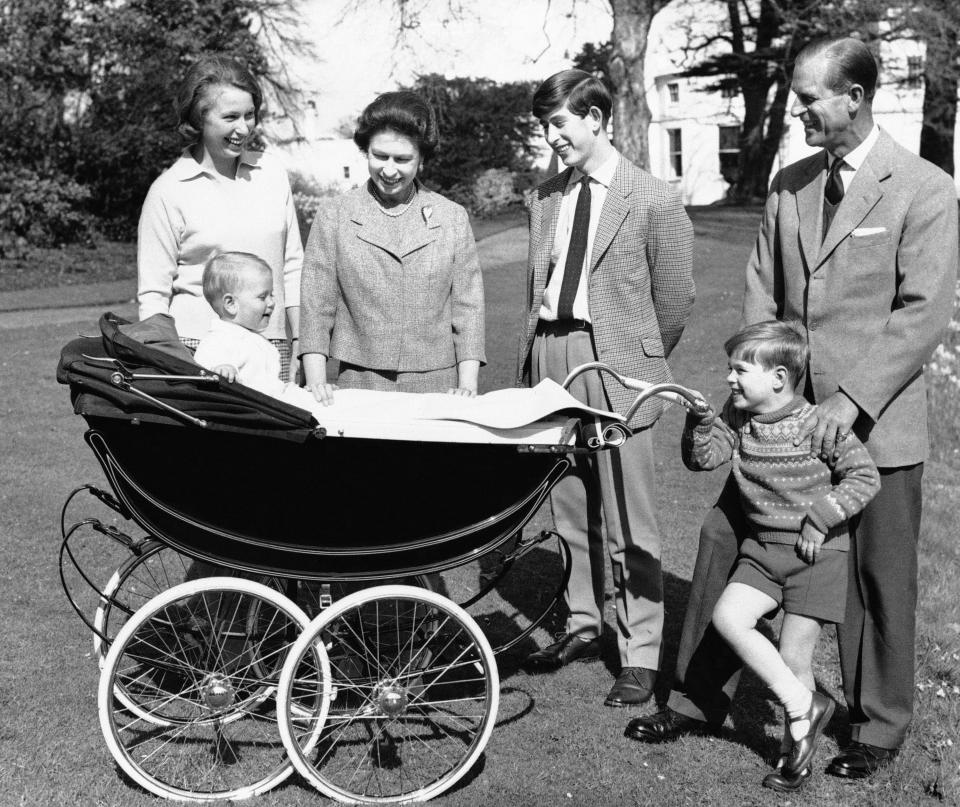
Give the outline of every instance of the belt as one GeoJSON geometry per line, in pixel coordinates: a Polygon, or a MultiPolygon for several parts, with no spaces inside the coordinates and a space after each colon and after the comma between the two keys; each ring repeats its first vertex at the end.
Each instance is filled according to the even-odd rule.
{"type": "Polygon", "coordinates": [[[581,331],[592,332],[592,324],[588,321],[581,319],[567,319],[551,321],[540,319],[537,324],[537,332],[544,333],[562,334],[577,331],[581,331]]]}

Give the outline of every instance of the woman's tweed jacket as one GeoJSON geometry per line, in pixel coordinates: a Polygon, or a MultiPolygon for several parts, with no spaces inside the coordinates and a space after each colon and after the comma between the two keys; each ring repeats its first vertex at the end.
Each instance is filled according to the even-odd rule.
{"type": "Polygon", "coordinates": [[[483,283],[473,235],[464,208],[418,184],[417,198],[401,219],[407,229],[400,245],[389,236],[388,222],[367,184],[331,199],[318,209],[306,247],[301,288],[300,353],[318,353],[369,369],[406,372],[420,372],[450,367],[465,360],[485,361],[483,283]]]}

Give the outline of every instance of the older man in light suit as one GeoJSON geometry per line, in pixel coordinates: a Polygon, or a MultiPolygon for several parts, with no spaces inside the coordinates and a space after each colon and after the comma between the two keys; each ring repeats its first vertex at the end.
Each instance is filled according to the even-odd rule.
{"type": "MultiPolygon", "coordinates": [[[[900,146],[874,124],[871,107],[877,78],[877,63],[864,43],[847,38],[812,43],[797,58],[792,83],[797,98],[791,113],[803,123],[807,143],[823,150],[784,169],[773,179],[756,247],[747,268],[743,318],[746,324],[775,317],[804,323],[811,352],[804,394],[818,405],[818,419],[807,424],[823,457],[833,452],[837,440],[852,429],[866,446],[881,472],[881,492],[851,524],[853,540],[846,618],[838,630],[844,690],[851,722],[851,741],[830,764],[828,772],[853,779],[868,776],[895,758],[912,716],[914,680],[914,628],[917,591],[917,547],[921,508],[921,478],[928,447],[923,369],[951,315],[958,260],[957,198],[951,177],[900,146]]],[[[724,720],[740,667],[708,627],[715,597],[734,559],[737,545],[729,522],[740,519],[727,488],[705,522],[681,644],[675,686],[666,711],[630,722],[626,733],[642,741],[660,741],[724,720]]]]}
{"type": "MultiPolygon", "coordinates": [[[[625,159],[613,147],[605,133],[613,102],[601,81],[580,70],[566,70],[547,79],[534,94],[533,111],[542,124],[545,138],[568,169],[539,187],[531,204],[527,307],[520,337],[520,384],[550,378],[561,383],[573,366],[600,359],[622,374],[654,383],[671,380],[666,358],[679,339],[693,303],[692,227],[675,192],[625,159]]],[[[603,622],[605,551],[609,554],[614,578],[621,671],[604,703],[610,706],[636,705],[650,699],[660,661],[663,608],[659,536],[655,516],[654,469],[651,430],[664,405],[654,399],[641,406],[629,424],[635,432],[622,448],[590,457],[574,457],[572,470],[556,487],[550,498],[556,527],[571,548],[572,565],[566,600],[570,611],[565,634],[555,643],[531,655],[524,664],[529,671],[556,669],[572,661],[597,659],[603,622]]],[[[635,396],[608,376],[592,373],[575,381],[571,392],[586,404],[626,414],[635,396]]]]}

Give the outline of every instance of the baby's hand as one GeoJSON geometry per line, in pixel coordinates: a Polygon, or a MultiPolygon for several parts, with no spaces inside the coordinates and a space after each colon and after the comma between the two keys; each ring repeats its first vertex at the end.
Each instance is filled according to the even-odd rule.
{"type": "Polygon", "coordinates": [[[468,388],[462,387],[448,389],[447,393],[453,395],[465,397],[476,397],[477,392],[468,388]]]}
{"type": "Polygon", "coordinates": [[[823,543],[825,539],[825,534],[811,524],[809,520],[805,520],[802,527],[800,536],[798,538],[796,546],[797,554],[808,564],[814,564],[820,552],[823,543]]]}
{"type": "Polygon", "coordinates": [[[334,391],[340,388],[336,385],[323,382],[319,382],[309,386],[309,389],[316,400],[325,406],[331,405],[334,401],[334,391]]]}
{"type": "Polygon", "coordinates": [[[226,381],[232,383],[236,380],[238,372],[236,367],[226,364],[216,366],[212,371],[226,381]]]}

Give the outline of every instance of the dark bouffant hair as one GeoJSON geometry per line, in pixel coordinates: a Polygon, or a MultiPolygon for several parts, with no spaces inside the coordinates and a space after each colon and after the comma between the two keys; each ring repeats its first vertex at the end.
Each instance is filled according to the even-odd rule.
{"type": "Polygon", "coordinates": [[[532,112],[537,119],[541,120],[565,103],[572,112],[581,117],[586,117],[591,107],[598,107],[602,116],[602,124],[605,128],[612,113],[612,97],[602,81],[589,73],[578,69],[568,69],[557,73],[546,79],[535,92],[532,101],[532,112]]]}
{"type": "Polygon", "coordinates": [[[193,145],[201,140],[203,125],[203,117],[213,104],[213,99],[207,89],[220,85],[229,85],[249,93],[253,101],[256,121],[260,123],[260,111],[262,103],[262,92],[252,73],[238,61],[226,56],[216,55],[202,58],[190,68],[180,86],[175,101],[178,123],[177,129],[185,146],[193,145]]]}
{"type": "Polygon", "coordinates": [[[817,40],[807,45],[797,56],[796,63],[815,56],[824,56],[832,66],[831,76],[823,82],[834,92],[841,93],[845,92],[854,84],[862,85],[866,99],[874,98],[878,82],[878,68],[876,60],[867,45],[858,39],[851,37],[841,37],[817,40]]]}
{"type": "Polygon", "coordinates": [[[730,358],[758,364],[766,370],[779,366],[785,367],[790,378],[790,383],[795,387],[805,371],[808,363],[809,353],[806,337],[800,327],[792,323],[775,320],[769,320],[746,326],[725,342],[724,349],[730,358]]]}
{"type": "Polygon", "coordinates": [[[439,138],[436,117],[433,109],[430,104],[417,94],[409,91],[399,91],[382,94],[366,107],[361,114],[353,139],[356,144],[363,153],[367,153],[371,139],[377,134],[386,130],[390,130],[407,137],[417,146],[421,157],[427,160],[437,148],[439,138]]]}

